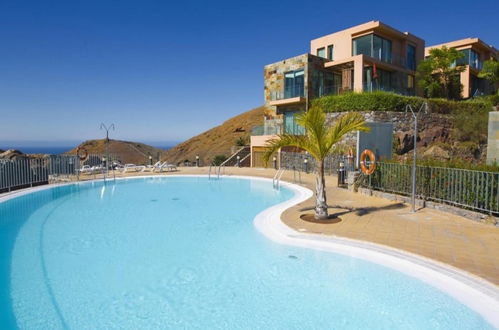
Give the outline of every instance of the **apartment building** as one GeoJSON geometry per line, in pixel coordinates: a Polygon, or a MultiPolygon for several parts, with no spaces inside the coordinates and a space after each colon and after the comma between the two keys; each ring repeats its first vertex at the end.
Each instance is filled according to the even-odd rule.
{"type": "Polygon", "coordinates": [[[467,98],[479,95],[491,94],[497,91],[498,86],[495,86],[485,79],[477,77],[483,66],[483,62],[487,60],[499,60],[499,51],[492,46],[487,44],[478,38],[467,38],[460,40],[454,41],[432,46],[426,47],[425,52],[425,56],[429,55],[431,49],[440,48],[444,46],[448,48],[453,48],[460,51],[465,55],[456,64],[461,65],[465,65],[465,70],[460,75],[460,81],[463,86],[462,97],[467,98]]]}
{"type": "Polygon", "coordinates": [[[415,71],[417,66],[424,58],[425,45],[423,40],[407,32],[402,32],[378,21],[372,21],[315,39],[310,42],[310,51],[311,52],[264,66],[264,90],[265,104],[269,110],[265,115],[264,124],[254,129],[251,139],[251,166],[263,166],[262,158],[267,140],[281,133],[298,134],[303,133],[303,128],[295,123],[295,114],[300,111],[305,111],[313,98],[350,91],[358,92],[379,90],[390,91],[406,95],[421,95],[422,91],[415,85],[415,71]]]}

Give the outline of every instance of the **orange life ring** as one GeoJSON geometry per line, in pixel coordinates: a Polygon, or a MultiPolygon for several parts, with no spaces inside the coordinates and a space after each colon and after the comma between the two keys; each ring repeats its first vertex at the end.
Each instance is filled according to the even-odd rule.
{"type": "Polygon", "coordinates": [[[76,153],[79,158],[79,160],[83,162],[84,161],[88,159],[88,155],[89,155],[87,150],[83,147],[78,147],[76,153]]]}
{"type": "Polygon", "coordinates": [[[374,154],[371,150],[367,149],[361,153],[360,158],[360,164],[361,170],[364,174],[369,175],[373,174],[376,168],[376,159],[374,154]],[[369,159],[369,166],[366,166],[366,157],[370,158],[369,159]]]}

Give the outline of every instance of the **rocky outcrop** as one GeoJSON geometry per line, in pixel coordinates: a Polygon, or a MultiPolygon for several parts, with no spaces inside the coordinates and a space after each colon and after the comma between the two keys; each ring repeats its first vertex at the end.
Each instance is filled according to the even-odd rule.
{"type": "MultiPolygon", "coordinates": [[[[460,142],[453,138],[453,134],[454,127],[452,115],[430,113],[428,114],[421,114],[418,118],[418,126],[417,143],[418,153],[426,154],[429,159],[433,154],[437,159],[444,160],[459,158],[467,161],[476,162],[480,162],[484,159],[486,146],[465,142],[460,142]],[[434,146],[440,147],[431,149],[434,146]]],[[[393,124],[394,130],[393,140],[395,156],[403,157],[410,156],[409,152],[413,151],[414,147],[414,120],[411,113],[382,111],[361,112],[368,122],[389,122],[393,124]]],[[[347,137],[347,144],[351,145],[355,145],[356,137],[353,133],[347,137]]],[[[333,121],[343,113],[328,113],[328,120],[333,121]]]]}
{"type": "Polygon", "coordinates": [[[450,159],[450,153],[442,147],[437,145],[435,145],[428,148],[425,152],[424,150],[423,157],[424,157],[445,161],[450,159]]]}
{"type": "Polygon", "coordinates": [[[18,150],[12,149],[10,149],[6,151],[2,151],[0,154],[0,159],[7,159],[12,160],[20,158],[26,158],[27,156],[20,151],[18,150]]]}
{"type": "Polygon", "coordinates": [[[120,162],[124,163],[142,164],[146,165],[151,162],[155,162],[162,157],[164,150],[141,143],[137,142],[114,140],[109,140],[108,144],[104,138],[99,140],[89,140],[82,143],[77,147],[66,153],[75,155],[78,147],[85,148],[89,154],[104,155],[108,152],[119,160],[120,162]]]}

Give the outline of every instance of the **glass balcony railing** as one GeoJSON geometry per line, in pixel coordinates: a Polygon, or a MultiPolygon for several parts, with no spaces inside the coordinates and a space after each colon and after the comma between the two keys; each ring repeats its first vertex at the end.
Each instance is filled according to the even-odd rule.
{"type": "Polygon", "coordinates": [[[375,83],[364,83],[363,86],[363,90],[364,92],[368,92],[381,91],[390,92],[402,95],[413,96],[415,95],[415,89],[413,88],[408,88],[392,86],[387,86],[379,85],[375,83]]]}
{"type": "Polygon", "coordinates": [[[342,86],[338,84],[339,85],[321,86],[319,87],[317,91],[317,97],[320,97],[328,95],[335,95],[339,94],[342,87],[342,86]]]}
{"type": "Polygon", "coordinates": [[[271,101],[286,99],[298,97],[303,97],[304,95],[304,86],[302,85],[297,85],[293,86],[288,86],[283,89],[284,90],[278,91],[271,91],[271,101]]]}
{"type": "Polygon", "coordinates": [[[282,134],[283,130],[283,123],[282,119],[265,119],[264,124],[265,125],[260,125],[252,127],[252,135],[254,136],[267,135],[275,135],[282,134]]]}

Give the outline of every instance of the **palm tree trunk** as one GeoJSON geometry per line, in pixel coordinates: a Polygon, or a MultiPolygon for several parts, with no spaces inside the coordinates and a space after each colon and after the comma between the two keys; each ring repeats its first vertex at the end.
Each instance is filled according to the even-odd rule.
{"type": "Polygon", "coordinates": [[[316,178],[316,199],[315,218],[318,220],[323,220],[328,218],[328,210],[326,198],[325,184],[324,171],[324,160],[320,160],[318,163],[318,170],[316,178]]]}

